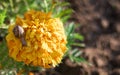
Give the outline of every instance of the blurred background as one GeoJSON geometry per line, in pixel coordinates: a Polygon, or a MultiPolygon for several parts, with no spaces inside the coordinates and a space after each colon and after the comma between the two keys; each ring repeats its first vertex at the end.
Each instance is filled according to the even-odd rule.
{"type": "Polygon", "coordinates": [[[120,75],[120,0],[0,0],[0,75],[120,75]],[[58,17],[63,21],[65,29],[68,42],[67,45],[68,49],[61,63],[57,67],[49,69],[47,69],[40,67],[36,67],[28,65],[26,65],[22,62],[17,62],[10,58],[8,54],[8,50],[6,44],[5,36],[6,36],[8,32],[7,31],[9,25],[15,22],[15,19],[17,15],[23,17],[24,13],[31,9],[42,11],[47,13],[48,12],[52,12],[52,17],[58,17]]]}

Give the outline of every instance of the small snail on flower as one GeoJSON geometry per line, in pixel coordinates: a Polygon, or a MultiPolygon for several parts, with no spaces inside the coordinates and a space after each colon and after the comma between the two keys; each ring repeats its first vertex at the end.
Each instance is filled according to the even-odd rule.
{"type": "Polygon", "coordinates": [[[24,37],[25,33],[23,28],[21,26],[17,25],[16,25],[13,30],[13,32],[16,38],[19,38],[21,40],[22,46],[27,46],[27,45],[26,41],[24,37]]]}

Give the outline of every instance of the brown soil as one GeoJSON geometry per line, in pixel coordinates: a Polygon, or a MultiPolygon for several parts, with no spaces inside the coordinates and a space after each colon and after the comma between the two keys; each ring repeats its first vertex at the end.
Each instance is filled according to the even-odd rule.
{"type": "Polygon", "coordinates": [[[66,64],[61,64],[61,67],[57,69],[61,74],[62,75],[120,75],[120,0],[66,0],[69,1],[71,4],[72,9],[73,7],[74,12],[72,16],[71,20],[74,20],[75,22],[80,24],[82,26],[75,31],[79,32],[84,35],[85,39],[85,41],[84,41],[86,45],[85,49],[83,49],[83,55],[87,60],[89,62],[93,65],[91,66],[87,66],[89,65],[83,64],[78,66],[72,67],[67,65],[68,63],[65,65],[66,64]]]}
{"type": "Polygon", "coordinates": [[[73,8],[74,12],[71,19],[73,22],[73,20],[81,25],[80,28],[76,29],[77,32],[79,32],[84,35],[85,39],[85,41],[84,41],[86,45],[85,49],[81,49],[83,52],[82,56],[84,56],[87,60],[89,62],[93,65],[91,66],[89,66],[85,64],[74,66],[67,65],[70,63],[64,63],[68,60],[66,59],[63,64],[62,63],[58,69],[57,67],[57,71],[61,73],[61,75],[120,75],[120,0],[66,0],[71,3],[71,7],[73,8]]]}

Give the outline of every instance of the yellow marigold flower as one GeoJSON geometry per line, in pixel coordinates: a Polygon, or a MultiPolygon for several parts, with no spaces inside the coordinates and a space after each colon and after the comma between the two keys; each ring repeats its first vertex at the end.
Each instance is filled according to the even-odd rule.
{"type": "MultiPolygon", "coordinates": [[[[63,24],[60,20],[59,18],[52,18],[50,13],[46,13],[38,11],[30,10],[32,11],[29,11],[24,14],[24,18],[17,17],[16,19],[16,23],[12,25],[10,25],[8,31],[8,35],[6,37],[7,43],[9,50],[9,56],[13,58],[17,61],[21,61],[25,63],[26,64],[30,64],[36,66],[41,66],[45,68],[55,67],[56,65],[60,63],[63,56],[66,51],[66,45],[67,41],[66,40],[66,36],[64,30],[63,24]],[[16,25],[17,25],[23,28],[24,32],[24,38],[27,45],[25,46],[24,47],[21,41],[21,38],[16,37],[14,31],[14,29],[16,25]]],[[[17,34],[21,35],[20,34],[19,31],[17,34]]]]}

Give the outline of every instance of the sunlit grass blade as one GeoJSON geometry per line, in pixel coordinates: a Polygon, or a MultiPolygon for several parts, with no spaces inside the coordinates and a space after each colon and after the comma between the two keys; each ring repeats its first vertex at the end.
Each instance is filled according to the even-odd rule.
{"type": "Polygon", "coordinates": [[[74,38],[78,40],[83,41],[84,39],[84,37],[78,33],[74,33],[74,38]]]}
{"type": "Polygon", "coordinates": [[[6,15],[6,10],[1,10],[0,13],[0,28],[3,23],[5,19],[6,15]]]}

